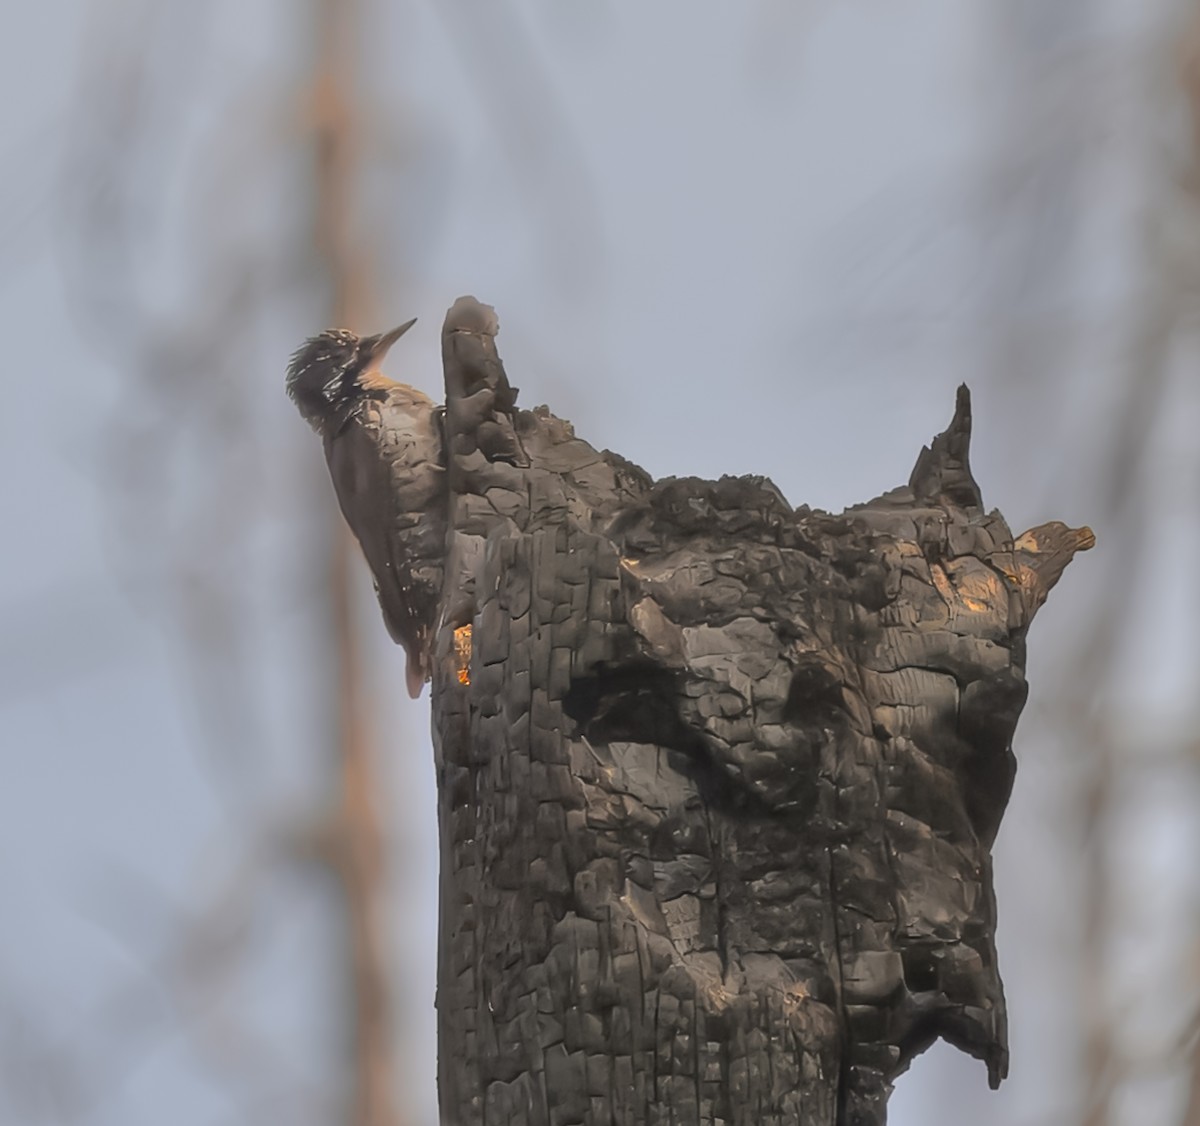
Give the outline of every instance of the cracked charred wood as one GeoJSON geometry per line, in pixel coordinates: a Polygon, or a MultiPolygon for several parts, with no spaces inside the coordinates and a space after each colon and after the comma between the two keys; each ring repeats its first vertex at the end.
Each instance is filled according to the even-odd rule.
{"type": "Polygon", "coordinates": [[[1026,696],[1024,639],[1033,616],[1075,552],[1092,546],[1091,532],[1050,523],[1014,539],[1000,513],[986,512],[969,468],[970,398],[963,386],[949,428],[921,452],[908,484],[838,516],[792,505],[763,477],[655,480],[619,456],[595,450],[546,409],[520,411],[496,349],[492,309],[464,297],[448,312],[442,337],[446,385],[447,560],[431,690],[440,816],[439,1091],[443,1122],[456,1126],[685,1125],[871,1126],[884,1123],[892,1081],[939,1036],[984,1061],[993,1087],[1008,1071],[1006,1011],[997,963],[990,851],[1014,782],[1013,732],[1026,696]]]}

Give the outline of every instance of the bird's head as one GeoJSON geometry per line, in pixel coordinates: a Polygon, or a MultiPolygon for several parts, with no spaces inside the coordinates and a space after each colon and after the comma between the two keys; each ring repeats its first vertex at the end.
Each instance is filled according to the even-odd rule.
{"type": "Polygon", "coordinates": [[[288,392],[303,416],[318,433],[324,433],[329,424],[354,400],[357,376],[376,367],[390,347],[415,323],[415,318],[384,334],[361,337],[346,329],[328,329],[306,341],[293,355],[288,367],[286,380],[288,392]]]}

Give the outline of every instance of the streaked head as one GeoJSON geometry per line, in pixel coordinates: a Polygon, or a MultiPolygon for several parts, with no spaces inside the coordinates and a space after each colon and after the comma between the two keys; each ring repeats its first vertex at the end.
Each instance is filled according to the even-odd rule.
{"type": "Polygon", "coordinates": [[[363,337],[344,329],[328,329],[306,341],[293,355],[288,367],[286,381],[288,393],[306,420],[320,433],[341,408],[351,401],[355,392],[355,377],[378,364],[391,346],[415,323],[415,318],[387,333],[363,337]]]}

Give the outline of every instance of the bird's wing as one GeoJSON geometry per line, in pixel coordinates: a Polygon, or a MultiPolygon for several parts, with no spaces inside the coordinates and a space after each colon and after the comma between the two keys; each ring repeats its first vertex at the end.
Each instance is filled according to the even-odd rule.
{"type": "Polygon", "coordinates": [[[440,431],[433,416],[433,403],[397,391],[366,398],[325,446],[330,472],[342,512],[360,544],[373,576],[385,624],[393,640],[405,647],[408,660],[407,682],[410,694],[416,697],[430,674],[429,653],[434,613],[441,586],[441,558],[444,547],[444,513],[440,513],[442,477],[440,431]]]}

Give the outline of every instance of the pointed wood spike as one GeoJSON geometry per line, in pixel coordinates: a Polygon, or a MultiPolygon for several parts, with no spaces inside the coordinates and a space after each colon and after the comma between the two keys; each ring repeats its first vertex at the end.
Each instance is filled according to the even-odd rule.
{"type": "Polygon", "coordinates": [[[961,384],[957,392],[955,413],[948,428],[932,440],[931,445],[923,448],[910,477],[909,485],[918,503],[953,506],[969,510],[982,510],[982,496],[969,467],[969,449],[971,430],[971,410],[970,393],[966,384],[961,384]]]}
{"type": "Polygon", "coordinates": [[[518,389],[509,383],[495,343],[499,325],[494,308],[479,302],[472,296],[462,296],[448,311],[443,327],[442,344],[448,426],[452,452],[462,455],[478,449],[490,461],[502,461],[521,468],[531,464],[515,431],[514,416],[518,389]]]}
{"type": "Polygon", "coordinates": [[[1027,531],[1017,538],[1013,546],[1014,571],[1009,574],[1020,588],[1028,622],[1032,619],[1077,552],[1089,550],[1096,544],[1095,535],[1089,527],[1074,529],[1059,521],[1052,521],[1027,531]]]}

